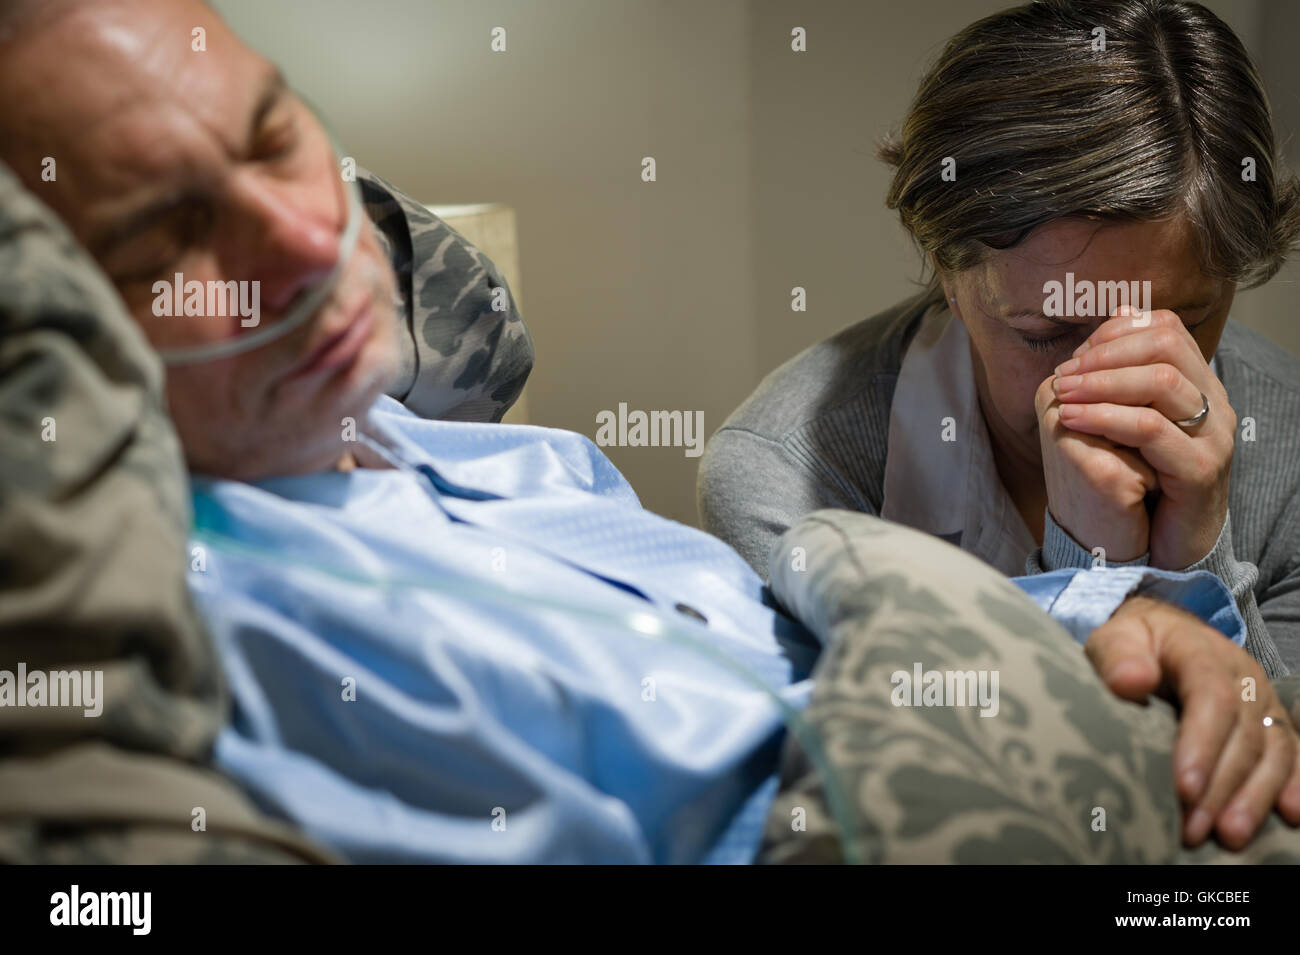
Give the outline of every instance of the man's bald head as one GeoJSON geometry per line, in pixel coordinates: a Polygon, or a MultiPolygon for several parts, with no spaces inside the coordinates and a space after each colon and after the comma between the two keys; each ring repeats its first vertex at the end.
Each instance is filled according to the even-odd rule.
{"type": "MultiPolygon", "coordinates": [[[[7,47],[17,45],[76,8],[101,3],[106,0],[0,0],[0,72],[4,64],[3,55],[7,47]]],[[[205,0],[194,0],[206,8],[209,16],[215,15],[205,0]]],[[[158,0],[165,3],[169,0],[158,0]]]]}
{"type": "Polygon", "coordinates": [[[67,147],[86,140],[89,129],[125,106],[147,109],[151,101],[168,96],[167,84],[183,73],[183,60],[190,52],[191,30],[199,26],[229,53],[243,53],[244,65],[260,59],[235,38],[203,0],[0,0],[0,143],[0,155],[24,181],[31,181],[33,158],[72,152],[67,147]]]}

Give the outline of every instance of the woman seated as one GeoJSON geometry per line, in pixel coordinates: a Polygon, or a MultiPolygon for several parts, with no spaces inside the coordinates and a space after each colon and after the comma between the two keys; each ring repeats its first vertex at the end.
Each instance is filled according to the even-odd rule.
{"type": "Polygon", "coordinates": [[[1246,647],[1272,676],[1300,661],[1300,363],[1228,318],[1235,293],[1274,276],[1300,232],[1300,186],[1278,158],[1267,99],[1243,45],[1223,22],[1198,5],[1118,0],[1093,4],[1039,2],[983,19],[955,35],[926,76],[899,134],[880,153],[896,169],[887,200],[925,256],[929,278],[925,291],[814,346],[773,372],[712,438],[701,465],[698,500],[705,528],[733,545],[763,575],[774,543],[802,515],[827,506],[867,512],[943,537],[1009,575],[1100,564],[1146,563],[1163,569],[1209,569],[1230,587],[1249,629],[1246,647]]]}

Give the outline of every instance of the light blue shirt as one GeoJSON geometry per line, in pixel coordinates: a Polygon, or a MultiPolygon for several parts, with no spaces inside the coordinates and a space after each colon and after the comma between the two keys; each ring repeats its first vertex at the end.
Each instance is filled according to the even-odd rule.
{"type": "MultiPolygon", "coordinates": [[[[573,433],[537,427],[424,420],[385,397],[374,406],[367,430],[399,467],[325,473],[249,484],[195,477],[192,588],[216,641],[233,697],[232,720],[217,741],[216,764],[266,806],[355,862],[747,862],[753,859],[775,787],[779,748],[788,720],[807,703],[818,646],[807,631],[770,607],[761,579],[728,546],[706,534],[643,510],[630,486],[589,439],[573,433]]],[[[1181,575],[1137,567],[1049,573],[1015,581],[1081,641],[1138,587],[1159,588],[1240,643],[1245,631],[1227,588],[1211,574],[1181,575]]]]}

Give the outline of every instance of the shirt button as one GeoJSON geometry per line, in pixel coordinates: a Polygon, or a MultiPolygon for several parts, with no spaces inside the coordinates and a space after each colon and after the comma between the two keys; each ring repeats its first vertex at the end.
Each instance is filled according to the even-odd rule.
{"type": "Polygon", "coordinates": [[[690,606],[684,603],[679,602],[675,606],[676,611],[684,615],[695,619],[702,623],[707,624],[707,618],[701,612],[690,606]]]}

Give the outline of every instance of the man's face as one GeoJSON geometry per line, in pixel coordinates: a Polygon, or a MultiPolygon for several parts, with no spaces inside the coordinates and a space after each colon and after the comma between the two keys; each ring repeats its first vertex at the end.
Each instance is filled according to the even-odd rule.
{"type": "Polygon", "coordinates": [[[1097,316],[1063,315],[1054,319],[1043,316],[1047,282],[1066,284],[1070,272],[1076,289],[1088,281],[1098,290],[1102,283],[1151,281],[1151,309],[1169,309],[1180,315],[1207,360],[1214,354],[1236,290],[1231,282],[1208,278],[1202,273],[1192,231],[1185,218],[1160,222],[1109,224],[1076,220],[1058,220],[1038,228],[1021,245],[992,255],[985,263],[944,279],[946,295],[958,299],[948,303],[967,327],[984,414],[995,439],[1005,446],[1010,441],[1023,456],[1037,457],[1039,446],[1034,398],[1036,389],[1111,313],[1097,316]]]}
{"type": "MultiPolygon", "coordinates": [[[[344,185],[327,135],[310,111],[283,83],[274,67],[244,45],[198,0],[100,0],[79,4],[11,45],[0,68],[0,150],[29,188],[58,213],[106,271],[154,347],[162,349],[213,342],[265,328],[334,267],[347,214],[344,185]],[[157,317],[155,282],[174,283],[176,273],[207,288],[210,281],[259,283],[261,317],[256,328],[235,308],[216,309],[224,314],[157,317]],[[42,159],[56,159],[57,180],[41,181],[42,159]],[[206,30],[206,52],[191,49],[193,28],[206,30]]],[[[192,469],[244,479],[328,469],[344,457],[343,418],[361,418],[391,377],[396,361],[393,273],[366,219],[356,249],[332,293],[308,321],[280,339],[232,357],[168,369],[166,396],[192,469]]]]}

